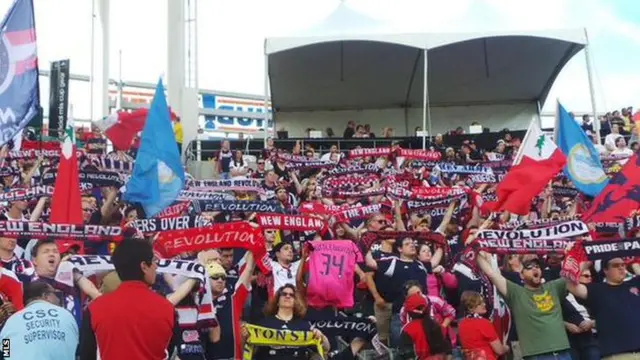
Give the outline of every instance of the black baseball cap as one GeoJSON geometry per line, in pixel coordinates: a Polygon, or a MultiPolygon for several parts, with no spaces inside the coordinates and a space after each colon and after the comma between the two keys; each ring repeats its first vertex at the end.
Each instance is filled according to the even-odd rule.
{"type": "Polygon", "coordinates": [[[529,269],[534,265],[538,265],[536,266],[541,267],[541,262],[539,258],[535,257],[536,258],[532,258],[522,261],[522,269],[525,270],[529,269]]]}

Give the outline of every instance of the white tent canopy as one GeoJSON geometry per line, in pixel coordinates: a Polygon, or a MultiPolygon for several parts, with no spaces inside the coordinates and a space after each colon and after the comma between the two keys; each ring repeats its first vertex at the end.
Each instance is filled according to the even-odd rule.
{"type": "Polygon", "coordinates": [[[428,50],[428,83],[431,106],[484,103],[543,102],[560,70],[586,43],[584,30],[566,30],[519,33],[435,34],[366,35],[267,39],[265,47],[268,58],[271,99],[278,111],[297,111],[381,108],[422,106],[424,50],[428,50]]]}
{"type": "MultiPolygon", "coordinates": [[[[266,72],[270,89],[272,105],[276,111],[276,122],[279,113],[295,112],[409,108],[425,108],[424,117],[429,117],[427,108],[469,105],[532,104],[534,109],[543,104],[553,83],[561,70],[572,57],[588,44],[585,29],[518,32],[455,34],[382,34],[372,30],[368,33],[348,28],[349,20],[342,16],[343,25],[331,25],[334,31],[320,35],[317,29],[308,36],[269,38],[265,40],[266,72]]],[[[329,17],[334,24],[337,17],[335,12],[329,17]]],[[[342,6],[336,11],[344,13],[346,8],[342,6]]]]}

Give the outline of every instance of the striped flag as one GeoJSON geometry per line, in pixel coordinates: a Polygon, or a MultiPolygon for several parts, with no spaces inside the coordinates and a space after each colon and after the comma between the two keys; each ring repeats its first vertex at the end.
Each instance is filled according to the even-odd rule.
{"type": "Polygon", "coordinates": [[[35,24],[32,0],[16,0],[0,25],[0,146],[4,145],[21,132],[38,112],[39,104],[38,73],[35,24]]]}

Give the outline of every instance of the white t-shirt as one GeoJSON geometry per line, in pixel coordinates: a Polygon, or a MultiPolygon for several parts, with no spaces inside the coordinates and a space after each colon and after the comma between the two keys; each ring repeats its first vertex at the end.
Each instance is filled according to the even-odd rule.
{"type": "Polygon", "coordinates": [[[300,263],[300,259],[290,264],[288,268],[283,267],[281,264],[276,261],[271,261],[272,272],[274,280],[274,293],[280,288],[285,285],[290,284],[296,286],[296,277],[300,263]]]}

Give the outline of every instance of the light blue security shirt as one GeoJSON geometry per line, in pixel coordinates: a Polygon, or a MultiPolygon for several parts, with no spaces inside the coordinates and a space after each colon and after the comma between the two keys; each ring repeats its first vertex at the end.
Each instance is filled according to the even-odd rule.
{"type": "Polygon", "coordinates": [[[74,360],[79,340],[79,330],[75,319],[69,311],[63,308],[42,300],[32,302],[26,307],[9,318],[0,333],[0,338],[4,343],[5,339],[10,339],[10,357],[4,359],[29,360],[74,360]]]}

